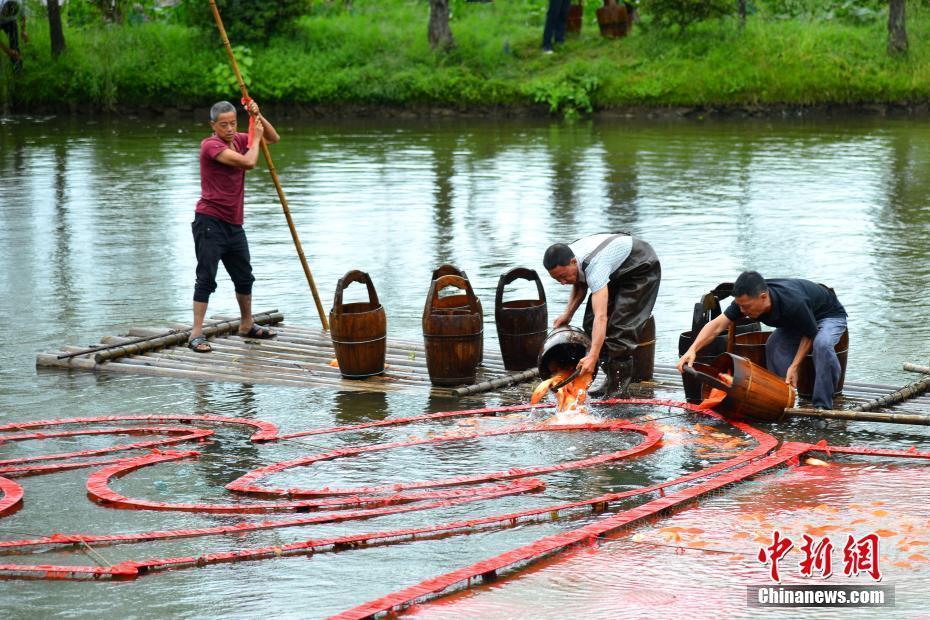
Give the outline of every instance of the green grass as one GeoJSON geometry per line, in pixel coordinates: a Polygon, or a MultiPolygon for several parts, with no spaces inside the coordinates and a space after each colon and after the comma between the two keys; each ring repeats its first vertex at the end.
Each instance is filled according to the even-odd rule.
{"type": "MultiPolygon", "coordinates": [[[[930,93],[930,9],[915,2],[908,7],[909,54],[904,59],[887,56],[884,17],[859,25],[832,20],[750,18],[744,30],[731,19],[694,24],[681,37],[638,27],[624,40],[603,40],[599,35],[592,2],[588,4],[582,33],[552,55],[541,55],[540,44],[545,4],[540,0],[501,0],[484,5],[453,0],[452,30],[457,46],[450,53],[432,53],[426,39],[427,5],[417,0],[356,0],[347,10],[342,2],[316,3],[313,14],[300,18],[292,32],[246,52],[251,95],[260,101],[331,105],[350,104],[406,106],[435,105],[456,107],[542,105],[569,115],[590,110],[631,106],[689,106],[857,104],[926,102],[930,93]]],[[[14,79],[7,61],[0,68],[0,101],[23,111],[46,105],[85,104],[106,109],[137,105],[201,105],[237,93],[213,73],[227,62],[217,34],[166,23],[116,27],[66,28],[67,52],[54,62],[49,56],[48,33],[38,21],[31,25],[24,72],[14,79]]]]}

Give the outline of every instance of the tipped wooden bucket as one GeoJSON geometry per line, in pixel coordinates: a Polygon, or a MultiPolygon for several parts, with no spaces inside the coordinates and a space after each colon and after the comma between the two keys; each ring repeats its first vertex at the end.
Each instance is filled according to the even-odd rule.
{"type": "MultiPolygon", "coordinates": [[[[694,307],[691,330],[680,334],[678,351],[681,356],[689,349],[700,330],[709,322],[721,314],[720,300],[732,295],[733,283],[725,282],[720,284],[714,289],[704,294],[701,299],[694,307]]],[[[727,351],[728,334],[724,333],[719,335],[701,350],[697,353],[696,363],[707,365],[711,364],[718,355],[727,351]]],[[[702,384],[690,374],[682,373],[682,382],[687,401],[691,403],[699,403],[702,399],[702,384]]],[[[736,334],[759,331],[761,325],[757,322],[746,322],[747,320],[737,321],[736,334]]],[[[764,354],[762,359],[764,364],[764,354]]]]}
{"type": "Polygon", "coordinates": [[[632,382],[650,381],[653,377],[655,352],[656,338],[656,330],[654,317],[651,314],[640,330],[639,342],[632,356],[633,361],[632,382]]]}
{"type": "Polygon", "coordinates": [[[369,274],[356,270],[347,272],[337,283],[333,306],[329,316],[331,337],[340,372],[345,378],[363,378],[384,373],[386,349],[386,316],[369,274]],[[343,291],[352,282],[365,284],[368,291],[369,301],[343,304],[343,291]]]}
{"type": "MultiPolygon", "coordinates": [[[[591,340],[583,330],[569,325],[565,325],[554,329],[547,335],[541,348],[537,362],[540,379],[550,379],[556,372],[575,369],[578,363],[587,353],[591,346],[591,340]]],[[[594,373],[595,377],[597,373],[597,366],[594,373]]]]}
{"type": "Polygon", "coordinates": [[[784,416],[784,409],[795,406],[795,390],[785,383],[784,379],[751,362],[747,359],[731,353],[723,353],[716,358],[712,364],[706,365],[695,364],[693,368],[686,367],[686,372],[694,377],[702,383],[702,397],[708,398],[712,389],[722,390],[726,395],[722,402],[714,407],[715,411],[726,415],[752,418],[769,421],[780,421],[784,416]],[[718,377],[721,372],[732,377],[732,383],[728,385],[718,377]]]}
{"type": "Polygon", "coordinates": [[[468,280],[457,275],[446,275],[432,281],[423,313],[422,322],[427,368],[432,384],[445,386],[474,383],[483,345],[483,322],[479,303],[468,280]],[[439,292],[451,286],[463,290],[464,294],[440,297],[439,292]]]}
{"type": "Polygon", "coordinates": [[[495,299],[495,319],[504,366],[508,370],[523,370],[534,367],[548,330],[548,317],[545,291],[539,276],[535,270],[524,268],[514,268],[500,276],[495,299]],[[536,283],[538,299],[527,299],[503,301],[504,287],[519,278],[536,283]]]}

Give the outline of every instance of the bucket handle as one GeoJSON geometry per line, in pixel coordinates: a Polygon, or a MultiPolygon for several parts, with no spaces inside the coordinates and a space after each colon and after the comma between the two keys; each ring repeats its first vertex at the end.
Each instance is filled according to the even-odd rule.
{"type": "Polygon", "coordinates": [[[432,280],[436,280],[445,275],[455,275],[467,279],[468,278],[465,272],[451,264],[447,263],[439,266],[432,273],[432,280]]]}
{"type": "Polygon", "coordinates": [[[430,288],[427,299],[427,304],[426,313],[431,312],[433,307],[434,302],[438,299],[439,292],[444,289],[449,287],[453,287],[465,290],[470,310],[476,314],[480,313],[477,297],[476,297],[468,279],[461,276],[453,275],[445,275],[431,282],[430,288]]]}
{"type": "Polygon", "coordinates": [[[518,279],[524,279],[530,281],[535,281],[537,288],[539,300],[546,303],[546,296],[543,286],[538,274],[535,270],[521,267],[517,267],[510,270],[500,276],[496,293],[496,299],[495,303],[497,308],[502,307],[504,287],[509,284],[518,279]]]}
{"type": "Polygon", "coordinates": [[[696,336],[700,329],[709,322],[721,314],[721,309],[718,298],[714,291],[709,291],[702,296],[700,301],[694,307],[691,331],[696,336]]]}
{"type": "Polygon", "coordinates": [[[380,304],[377,294],[372,281],[368,273],[357,270],[351,270],[344,275],[337,283],[335,293],[333,309],[333,313],[340,314],[343,308],[343,291],[350,284],[354,282],[365,284],[367,288],[370,302],[373,308],[377,308],[380,304]]]}
{"type": "Polygon", "coordinates": [[[690,366],[684,365],[684,372],[701,382],[723,391],[729,393],[731,386],[718,379],[707,374],[699,371],[690,366]]]}

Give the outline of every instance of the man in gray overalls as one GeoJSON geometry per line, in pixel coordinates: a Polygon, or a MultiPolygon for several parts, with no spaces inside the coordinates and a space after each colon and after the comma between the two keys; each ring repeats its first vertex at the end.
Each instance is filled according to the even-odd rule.
{"type": "Polygon", "coordinates": [[[601,233],[579,239],[571,244],[554,244],[546,250],[543,262],[551,277],[564,285],[572,285],[572,292],[565,310],[552,324],[556,328],[568,324],[590,289],[582,328],[591,337],[592,345],[586,356],[579,361],[578,366],[582,373],[593,373],[598,362],[602,363],[606,378],[602,388],[590,391],[593,396],[614,396],[624,394],[631,380],[633,367],[632,355],[640,339],[640,331],[652,312],[656,300],[661,278],[661,266],[653,249],[648,243],[627,233],[601,233]]]}

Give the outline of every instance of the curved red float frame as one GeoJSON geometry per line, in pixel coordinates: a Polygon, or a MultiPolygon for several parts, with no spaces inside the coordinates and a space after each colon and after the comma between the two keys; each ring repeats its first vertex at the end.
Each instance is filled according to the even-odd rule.
{"type": "MultiPolygon", "coordinates": [[[[85,458],[112,452],[145,449],[188,441],[205,441],[214,431],[173,426],[125,427],[87,430],[33,431],[42,427],[112,422],[171,422],[243,425],[253,429],[251,441],[264,442],[469,416],[487,416],[545,408],[524,405],[445,412],[280,434],[276,425],[262,421],[207,415],[136,415],[48,420],[0,426],[0,431],[20,431],[0,436],[0,442],[95,434],[168,434],[177,436],[98,449],[0,461],[0,475],[26,475],[105,465],[89,477],[87,485],[89,497],[108,506],[137,509],[245,513],[287,510],[299,512],[327,509],[325,513],[292,518],[194,529],[156,531],[131,534],[55,534],[28,540],[0,541],[0,550],[82,544],[113,544],[214,535],[358,519],[455,505],[543,489],[545,484],[532,476],[601,464],[640,454],[659,446],[662,434],[657,428],[640,426],[626,420],[611,420],[594,425],[542,426],[522,425],[482,432],[460,432],[441,436],[340,449],[276,463],[251,471],[226,486],[229,490],[259,497],[275,497],[277,501],[243,504],[193,504],[152,502],[124,497],[109,489],[109,481],[145,466],[197,457],[197,451],[153,451],[149,454],[98,459],[85,458]],[[522,432],[603,430],[636,432],[644,437],[639,444],[626,450],[560,464],[425,481],[341,489],[274,489],[255,484],[263,478],[296,466],[398,448],[522,432]],[[72,460],[64,463],[38,463],[51,460],[72,460]],[[463,486],[484,483],[480,488],[463,486]]],[[[887,457],[930,458],[930,452],[830,446],[826,444],[786,443],[778,448],[774,437],[740,420],[726,421],[756,440],[757,446],[732,458],[678,478],[647,487],[513,513],[412,528],[299,541],[285,545],[194,556],[130,561],[110,566],[83,566],[0,564],[0,574],[56,579],[80,576],[130,578],[158,570],[378,544],[447,536],[487,527],[511,527],[519,523],[544,520],[564,512],[583,510],[603,512],[613,503],[632,496],[659,493],[659,497],[577,529],[539,539],[533,543],[402,590],[339,614],[337,618],[360,618],[398,610],[424,598],[435,596],[478,579],[517,569],[540,558],[595,539],[776,466],[795,464],[806,451],[887,457]]],[[[0,477],[0,516],[17,509],[23,502],[23,488],[8,478],[0,477]]],[[[613,399],[595,405],[621,404],[663,406],[724,419],[714,412],[671,400],[613,399]]]]}

